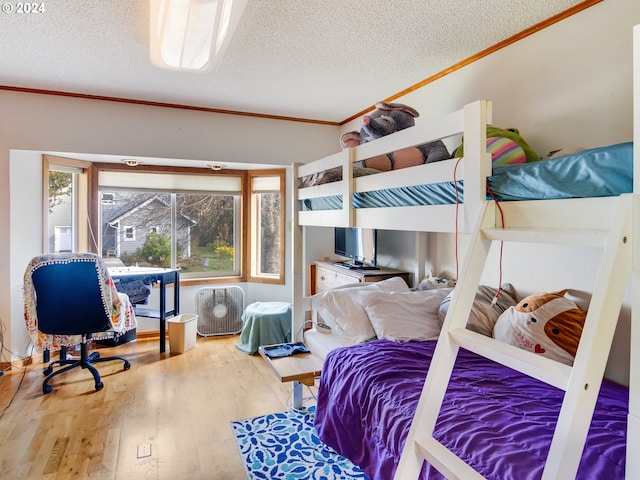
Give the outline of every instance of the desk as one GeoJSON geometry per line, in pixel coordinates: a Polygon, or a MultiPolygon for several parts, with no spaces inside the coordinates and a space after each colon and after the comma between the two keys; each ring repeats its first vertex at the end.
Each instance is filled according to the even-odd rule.
{"type": "Polygon", "coordinates": [[[147,284],[159,283],[160,293],[160,301],[159,310],[155,311],[151,309],[134,306],[136,313],[142,316],[154,318],[158,317],[160,321],[160,353],[164,353],[166,349],[166,319],[172,316],[179,314],[179,269],[170,269],[147,267],[119,267],[115,268],[109,268],[109,272],[117,286],[118,280],[140,280],[147,284]],[[166,284],[174,284],[174,301],[172,310],[167,310],[166,301],[166,284]]]}

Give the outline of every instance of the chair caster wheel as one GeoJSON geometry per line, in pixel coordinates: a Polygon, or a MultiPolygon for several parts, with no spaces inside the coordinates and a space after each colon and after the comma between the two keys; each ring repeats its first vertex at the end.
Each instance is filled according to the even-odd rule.
{"type": "Polygon", "coordinates": [[[124,363],[124,369],[125,371],[130,369],[130,362],[126,361],[124,363]]]}
{"type": "Polygon", "coordinates": [[[48,385],[43,385],[43,394],[47,394],[51,392],[52,390],[52,386],[48,385]]]}
{"type": "Polygon", "coordinates": [[[101,382],[96,382],[95,386],[95,390],[98,391],[102,390],[104,386],[105,385],[101,382]]]}
{"type": "Polygon", "coordinates": [[[43,375],[46,376],[50,375],[53,371],[53,367],[49,366],[43,370],[43,375]]]}

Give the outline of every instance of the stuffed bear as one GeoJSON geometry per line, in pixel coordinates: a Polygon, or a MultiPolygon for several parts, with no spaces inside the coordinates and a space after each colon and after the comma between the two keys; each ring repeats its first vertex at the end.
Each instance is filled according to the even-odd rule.
{"type": "MultiPolygon", "coordinates": [[[[378,102],[375,110],[362,118],[362,127],[360,131],[353,131],[343,134],[340,139],[342,148],[347,148],[357,146],[410,127],[414,126],[419,113],[413,108],[403,104],[378,102]]],[[[432,142],[400,150],[387,155],[376,156],[365,160],[362,166],[383,171],[387,171],[452,158],[441,139],[432,142]]]]}
{"type": "Polygon", "coordinates": [[[567,290],[555,292],[530,295],[500,315],[494,327],[494,338],[504,342],[535,353],[543,355],[568,365],[572,365],[577,349],[586,317],[586,313],[573,302],[565,297],[567,290]]]}

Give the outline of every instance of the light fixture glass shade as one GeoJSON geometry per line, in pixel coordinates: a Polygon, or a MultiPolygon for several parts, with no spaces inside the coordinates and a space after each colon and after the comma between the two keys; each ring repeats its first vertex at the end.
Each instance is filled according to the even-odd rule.
{"type": "Polygon", "coordinates": [[[210,70],[219,62],[246,5],[247,0],[150,0],[150,60],[155,65],[165,69],[199,71],[210,70]]]}

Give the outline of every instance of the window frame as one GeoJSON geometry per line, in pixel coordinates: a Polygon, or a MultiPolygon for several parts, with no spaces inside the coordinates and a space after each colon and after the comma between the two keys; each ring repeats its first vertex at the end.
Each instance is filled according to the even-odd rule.
{"type": "Polygon", "coordinates": [[[50,253],[48,236],[49,226],[49,171],[56,166],[78,169],[73,195],[74,215],[77,224],[71,226],[76,228],[72,249],[76,251],[82,251],[98,253],[98,246],[94,243],[92,232],[96,232],[99,224],[97,213],[97,204],[92,206],[91,199],[96,195],[97,175],[94,162],[91,162],[46,154],[42,154],[42,253],[50,253]]]}
{"type": "Polygon", "coordinates": [[[286,215],[286,173],[284,169],[276,170],[252,170],[248,171],[248,185],[246,190],[249,197],[249,235],[250,239],[248,242],[249,251],[248,272],[248,281],[256,283],[285,284],[285,268],[286,264],[285,251],[285,247],[286,239],[285,235],[286,215]],[[280,223],[279,228],[280,244],[279,248],[280,266],[278,275],[258,273],[258,268],[260,245],[259,241],[260,235],[260,221],[259,208],[257,200],[257,194],[254,193],[253,180],[260,177],[279,177],[280,213],[280,223]]]}
{"type": "Polygon", "coordinates": [[[100,209],[99,176],[99,171],[118,171],[131,172],[133,167],[139,173],[150,173],[218,176],[225,175],[240,176],[242,187],[240,198],[240,223],[239,242],[241,250],[238,259],[240,263],[239,276],[199,277],[193,278],[181,277],[180,283],[186,285],[235,283],[246,282],[280,284],[285,284],[285,226],[286,200],[285,196],[286,178],[286,168],[258,170],[237,170],[233,169],[213,170],[209,168],[156,166],[140,164],[134,167],[112,163],[97,163],[92,164],[93,168],[90,177],[89,211],[95,212],[92,217],[94,224],[93,231],[97,233],[97,252],[101,251],[101,240],[100,222],[98,218],[100,209]],[[255,215],[251,200],[251,178],[260,176],[280,176],[280,213],[282,221],[280,223],[280,270],[279,275],[262,276],[258,275],[252,275],[250,264],[254,247],[250,233],[251,229],[251,220],[255,215]]]}
{"type": "Polygon", "coordinates": [[[125,225],[122,227],[123,231],[123,241],[135,241],[136,239],[136,234],[135,227],[133,226],[129,226],[125,225]]]}

